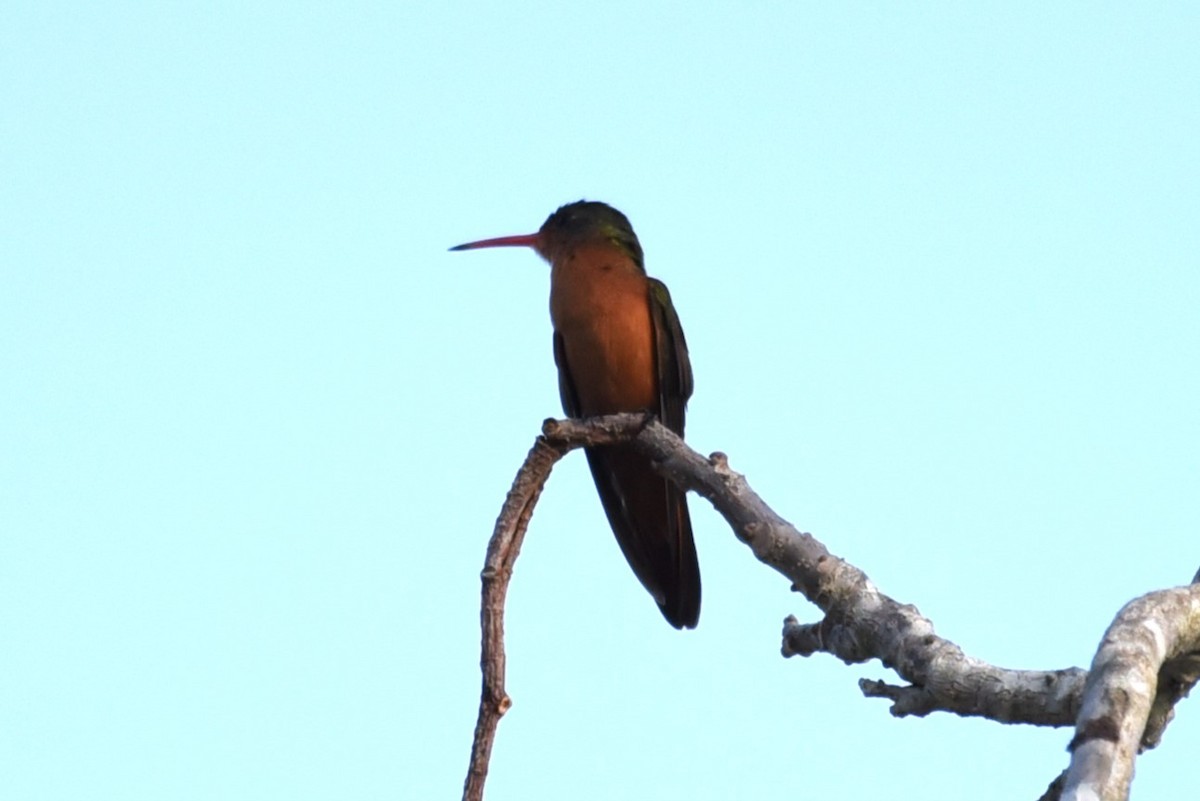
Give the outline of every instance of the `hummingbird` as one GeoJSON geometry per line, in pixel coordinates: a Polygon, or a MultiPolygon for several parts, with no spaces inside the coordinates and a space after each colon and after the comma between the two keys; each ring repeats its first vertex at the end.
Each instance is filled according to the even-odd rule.
{"type": "MultiPolygon", "coordinates": [[[[683,330],[665,284],[646,275],[642,248],[626,215],[605,203],[583,200],[562,206],[549,216],[536,233],[481,240],[455,246],[453,251],[506,246],[531,248],[550,264],[550,308],[559,390],[564,413],[573,418],[628,412],[650,412],[681,438],[684,433],[686,403],[693,391],[693,377],[683,330]]],[[[667,621],[676,628],[694,628],[698,622],[701,598],[700,574],[685,493],[658,473],[630,443],[585,448],[586,456],[607,518],[620,548],[639,581],[653,597],[667,621]]]]}

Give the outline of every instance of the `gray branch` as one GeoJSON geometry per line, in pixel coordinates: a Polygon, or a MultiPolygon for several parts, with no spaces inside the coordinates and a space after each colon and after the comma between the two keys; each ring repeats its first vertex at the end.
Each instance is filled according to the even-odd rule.
{"type": "Polygon", "coordinates": [[[546,420],[538,441],[518,476],[497,524],[483,576],[483,692],[465,798],[481,798],[497,721],[511,703],[504,690],[503,603],[512,565],[541,487],[557,459],[574,448],[628,441],[652,459],[657,470],[678,485],[707,498],[758,559],[781,574],[824,614],[816,623],[802,623],[790,615],[784,622],[782,652],[785,657],[828,653],[849,664],[877,659],[908,683],[900,686],[878,681],[860,681],[864,696],[889,699],[892,714],[899,717],[941,711],[1011,723],[1076,727],[1070,768],[1049,787],[1043,799],[1125,799],[1137,752],[1157,745],[1176,705],[1200,679],[1200,586],[1151,593],[1128,604],[1109,628],[1089,672],[1075,667],[1049,671],[1003,669],[966,655],[957,645],[936,635],[932,623],[913,606],[899,603],[879,590],[861,570],[829,552],[823,544],[776,514],[718,452],[705,459],[648,414],[624,414],[583,420],[546,420]]]}
{"type": "Polygon", "coordinates": [[[759,560],[785,576],[797,590],[826,614],[819,623],[803,624],[790,616],[784,622],[782,651],[785,656],[807,656],[823,651],[851,664],[876,658],[910,684],[904,688],[866,680],[859,685],[866,696],[890,699],[894,716],[923,715],[939,710],[1005,722],[1058,726],[1071,725],[1077,716],[1086,672],[1078,667],[1052,671],[1007,670],[965,655],[957,645],[936,635],[932,623],[913,606],[901,604],[880,591],[861,570],[829,552],[825,545],[779,516],[750,487],[744,477],[731,469],[724,454],[716,453],[706,459],[657,422],[646,423],[643,415],[619,415],[588,420],[546,421],[543,430],[548,439],[568,445],[597,444],[631,436],[636,446],[655,461],[657,469],[676,483],[707,498],[759,560]]]}
{"type": "Polygon", "coordinates": [[[1153,592],[1127,603],[1107,630],[1095,657],[1084,690],[1082,707],[1070,747],[1072,758],[1063,783],[1063,801],[1116,801],[1128,798],[1136,754],[1157,744],[1178,700],[1185,696],[1200,676],[1200,584],[1186,587],[1153,592]]]}

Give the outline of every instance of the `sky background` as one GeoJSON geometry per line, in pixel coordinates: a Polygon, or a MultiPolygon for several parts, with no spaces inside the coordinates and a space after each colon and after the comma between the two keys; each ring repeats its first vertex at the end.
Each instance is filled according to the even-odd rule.
{"type": "MultiPolygon", "coordinates": [[[[6,801],[212,799],[446,799],[461,793],[478,698],[478,575],[496,512],[544,417],[560,415],[547,309],[548,269],[530,251],[446,252],[463,240],[534,231],[558,205],[585,197],[610,202],[632,218],[652,274],[669,284],[686,331],[697,381],[686,435],[700,452],[722,450],[772,507],[925,615],[971,655],[1011,668],[1086,666],[1114,613],[1137,594],[1187,582],[1200,564],[1200,317],[1200,13],[1190,4],[625,4],[7,3],[0,18],[0,794],[6,801]]],[[[781,619],[817,612],[749,554],[703,499],[691,500],[705,590],[699,629],[673,631],[623,563],[579,453],[557,467],[532,523],[507,606],[511,711],[500,724],[488,799],[1035,798],[1066,764],[1070,733],[939,716],[898,720],[857,690],[858,677],[895,678],[879,665],[779,657],[781,619]]],[[[1185,701],[1161,748],[1139,759],[1135,798],[1178,798],[1200,754],[1200,709],[1185,701]]]]}

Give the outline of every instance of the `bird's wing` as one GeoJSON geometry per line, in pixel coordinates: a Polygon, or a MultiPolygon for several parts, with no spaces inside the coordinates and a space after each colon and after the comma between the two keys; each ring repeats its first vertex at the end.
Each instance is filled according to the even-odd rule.
{"type": "MultiPolygon", "coordinates": [[[[662,423],[680,437],[684,435],[686,404],[693,391],[693,376],[683,330],[666,286],[656,279],[649,279],[649,303],[654,334],[658,391],[658,415],[662,423]]],[[[666,529],[669,538],[670,565],[662,568],[668,595],[660,607],[673,626],[691,628],[697,626],[701,597],[700,574],[687,505],[685,492],[666,479],[661,479],[666,502],[666,529]]]]}
{"type": "Polygon", "coordinates": [[[558,369],[558,380],[561,400],[564,411],[568,417],[577,418],[581,413],[578,395],[572,379],[566,357],[564,341],[562,335],[555,330],[553,337],[553,347],[555,362],[558,369]]]}
{"type": "Polygon", "coordinates": [[[652,277],[649,281],[649,296],[656,351],[656,364],[659,402],[657,412],[664,425],[682,437],[684,430],[686,404],[693,391],[693,376],[683,330],[666,286],[652,277]]]}

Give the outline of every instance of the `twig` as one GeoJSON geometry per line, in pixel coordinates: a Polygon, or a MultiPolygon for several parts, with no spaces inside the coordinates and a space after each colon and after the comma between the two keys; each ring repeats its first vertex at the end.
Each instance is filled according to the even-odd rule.
{"type": "Polygon", "coordinates": [[[482,690],[469,767],[463,790],[463,801],[481,801],[495,735],[499,720],[512,705],[505,689],[504,604],[514,565],[535,505],[554,465],[568,450],[539,437],[519,470],[496,522],[481,575],[481,656],[482,690]]]}
{"type": "MultiPolygon", "coordinates": [[[[499,720],[513,704],[505,689],[504,605],[514,566],[536,503],[554,465],[570,450],[585,445],[605,444],[627,439],[645,425],[649,417],[645,415],[621,415],[616,426],[610,424],[615,418],[597,418],[591,425],[586,434],[570,439],[539,436],[518,472],[495,524],[481,575],[481,658],[482,689],[469,766],[463,793],[463,801],[481,801],[499,720]]],[[[544,430],[548,433],[555,431],[556,422],[551,419],[544,422],[544,430]]]]}

